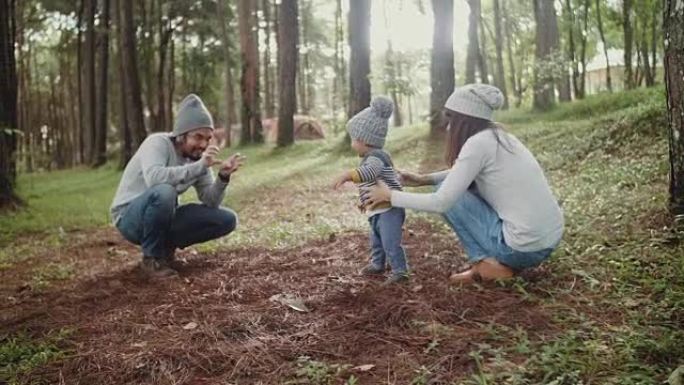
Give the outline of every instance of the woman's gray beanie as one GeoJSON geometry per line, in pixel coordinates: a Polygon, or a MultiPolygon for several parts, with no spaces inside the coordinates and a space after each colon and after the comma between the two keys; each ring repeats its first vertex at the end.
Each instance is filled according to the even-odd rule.
{"type": "Polygon", "coordinates": [[[493,111],[501,108],[504,102],[504,97],[501,91],[496,87],[485,84],[469,84],[464,86],[456,88],[447,100],[444,107],[450,110],[466,115],[491,121],[493,117],[493,111]]]}

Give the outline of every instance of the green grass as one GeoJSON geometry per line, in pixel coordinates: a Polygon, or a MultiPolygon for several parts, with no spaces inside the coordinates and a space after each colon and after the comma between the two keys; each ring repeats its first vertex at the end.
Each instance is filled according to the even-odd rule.
{"type": "Polygon", "coordinates": [[[542,114],[534,114],[529,111],[522,109],[515,109],[508,111],[498,112],[495,119],[512,124],[521,123],[528,123],[532,121],[555,121],[570,120],[572,121],[590,119],[599,119],[610,113],[635,107],[644,102],[649,102],[655,100],[664,100],[665,94],[664,86],[660,86],[651,88],[640,88],[615,94],[607,93],[603,93],[596,95],[592,95],[581,101],[570,103],[564,103],[558,104],[551,110],[542,114]]]}
{"type": "Polygon", "coordinates": [[[99,170],[81,169],[25,174],[21,174],[18,179],[18,193],[29,205],[19,212],[0,215],[0,245],[5,244],[20,235],[25,235],[38,232],[52,234],[58,234],[62,231],[106,225],[108,221],[108,210],[121,174],[117,171],[107,167],[99,170]]]}
{"type": "MultiPolygon", "coordinates": [[[[470,355],[477,370],[465,384],[660,384],[684,359],[684,236],[673,228],[668,213],[668,155],[665,99],[662,87],[588,98],[584,101],[561,105],[546,114],[515,111],[501,113],[497,117],[529,147],[541,163],[564,210],[566,221],[564,240],[549,264],[554,284],[514,281],[508,285],[547,309],[564,329],[554,335],[528,335],[523,331],[491,327],[491,338],[509,342],[498,348],[476,340],[470,355]]],[[[228,237],[228,243],[204,246],[231,245],[287,246],[342,231],[365,228],[364,217],[353,212],[341,216],[355,196],[351,191],[324,201],[316,200],[318,190],[326,188],[335,175],[359,161],[352,155],[338,151],[339,136],[321,142],[303,142],[285,150],[268,146],[240,148],[248,157],[248,164],[232,180],[226,203],[240,213],[242,230],[228,237]],[[271,219],[259,210],[262,200],[291,195],[297,203],[272,208],[271,219]],[[298,203],[300,195],[312,200],[298,203]]],[[[0,217],[1,244],[31,233],[59,234],[60,231],[106,225],[108,208],[120,174],[112,169],[76,170],[20,176],[19,193],[29,202],[29,208],[10,217],[0,217]]],[[[398,167],[416,171],[425,157],[439,158],[443,148],[427,148],[425,126],[390,129],[388,147],[398,167]]],[[[0,269],[7,269],[26,252],[19,244],[12,244],[13,255],[0,253],[0,269]]],[[[303,364],[300,376],[307,377],[321,368],[303,364]]],[[[429,372],[417,369],[417,378],[429,378],[429,372]]],[[[69,271],[57,272],[56,280],[69,271]]]]}
{"type": "Polygon", "coordinates": [[[32,338],[26,335],[22,334],[9,338],[4,338],[0,335],[0,383],[15,384],[26,383],[23,375],[33,369],[53,360],[59,359],[65,356],[66,352],[61,345],[71,332],[67,329],[39,338],[32,338]]]}

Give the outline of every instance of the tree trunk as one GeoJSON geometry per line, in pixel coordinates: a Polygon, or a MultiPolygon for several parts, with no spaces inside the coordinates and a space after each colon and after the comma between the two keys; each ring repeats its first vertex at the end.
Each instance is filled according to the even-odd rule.
{"type": "Polygon", "coordinates": [[[582,68],[581,80],[579,90],[580,92],[577,98],[581,99],[586,96],[586,54],[588,30],[588,16],[590,8],[590,0],[584,0],[583,15],[583,31],[581,41],[580,61],[582,68]]]}
{"type": "Polygon", "coordinates": [[[86,25],[85,48],[85,104],[84,108],[85,114],[84,140],[85,154],[85,163],[91,164],[94,160],[95,146],[96,124],[96,112],[95,108],[96,102],[96,80],[95,76],[96,56],[96,44],[95,25],[94,25],[96,9],[96,0],[87,0],[86,7],[86,25]]]}
{"type": "Polygon", "coordinates": [[[388,46],[385,57],[385,93],[390,95],[395,107],[392,115],[393,117],[393,125],[397,127],[402,125],[402,118],[397,89],[398,87],[398,82],[396,61],[396,55],[393,50],[391,40],[387,41],[388,46]]]}
{"type": "Polygon", "coordinates": [[[503,43],[502,18],[500,6],[500,0],[494,0],[493,6],[494,8],[495,40],[497,67],[497,74],[495,82],[497,87],[501,90],[504,96],[504,100],[503,109],[505,110],[509,108],[509,103],[507,91],[503,57],[503,43]]]}
{"type": "Polygon", "coordinates": [[[133,6],[133,14],[139,16],[139,26],[141,34],[137,36],[137,58],[140,83],[143,115],[145,125],[149,128],[151,132],[155,132],[160,129],[157,118],[155,105],[156,91],[155,93],[156,80],[154,72],[155,66],[155,55],[157,43],[155,40],[154,23],[156,22],[154,0],[136,0],[133,6]],[[145,107],[147,107],[147,114],[145,114],[145,107]]]}
{"type": "Polygon", "coordinates": [[[348,30],[351,55],[350,60],[350,90],[348,117],[350,118],[365,108],[369,106],[370,100],[371,87],[369,78],[370,70],[370,0],[356,0],[350,3],[348,30]]]}
{"type": "Polygon", "coordinates": [[[602,20],[602,16],[600,0],[596,0],[595,4],[596,8],[598,27],[599,33],[603,47],[603,51],[606,62],[606,79],[608,91],[612,93],[612,80],[611,75],[610,64],[607,45],[604,32],[602,20]]]}
{"type": "Polygon", "coordinates": [[[294,143],[294,121],[293,117],[296,110],[296,73],[298,53],[297,50],[298,32],[298,17],[297,0],[281,0],[279,11],[278,51],[279,59],[279,110],[277,128],[277,142],[278,146],[288,146],[294,143]]]}
{"type": "Polygon", "coordinates": [[[536,46],[535,53],[534,86],[533,105],[536,110],[548,110],[555,104],[554,83],[554,77],[553,72],[548,69],[549,63],[552,59],[552,56],[555,49],[554,44],[558,41],[557,36],[557,22],[553,0],[534,0],[534,12],[536,24],[536,46]]]}
{"type": "Polygon", "coordinates": [[[175,52],[175,40],[172,38],[170,42],[169,63],[168,78],[167,82],[168,86],[167,95],[167,100],[166,98],[167,105],[166,110],[167,116],[165,120],[172,126],[174,121],[173,106],[173,98],[175,90],[175,65],[176,61],[175,52]]]}
{"type": "Polygon", "coordinates": [[[168,131],[171,126],[171,122],[167,120],[167,113],[166,108],[167,104],[165,94],[166,75],[165,73],[167,66],[167,56],[170,42],[173,37],[173,28],[171,24],[171,20],[173,15],[170,11],[167,17],[167,22],[163,21],[163,13],[160,5],[158,16],[158,31],[160,39],[158,52],[159,58],[157,77],[157,82],[156,121],[155,131],[160,132],[168,131]]]}
{"type": "Polygon", "coordinates": [[[25,42],[24,31],[24,18],[25,3],[20,2],[15,10],[18,23],[15,28],[16,46],[22,47],[22,50],[17,51],[15,61],[17,84],[17,128],[24,133],[24,139],[23,141],[18,138],[16,143],[17,159],[23,158],[26,166],[31,154],[27,151],[26,130],[29,112],[28,94],[29,86],[29,79],[25,55],[22,51],[30,49],[25,42]]]}
{"type": "Polygon", "coordinates": [[[642,17],[641,42],[640,46],[644,78],[646,86],[651,88],[655,83],[655,62],[652,67],[650,61],[649,40],[649,35],[653,29],[652,25],[655,21],[646,11],[648,9],[642,9],[642,17]]]}
{"type": "Polygon", "coordinates": [[[300,101],[299,108],[302,114],[309,115],[314,105],[315,95],[315,91],[313,85],[313,80],[315,77],[314,70],[310,64],[311,52],[311,38],[313,23],[313,13],[311,0],[303,0],[298,10],[300,19],[299,52],[300,56],[297,69],[298,72],[297,77],[300,101]]]}
{"type": "Polygon", "coordinates": [[[507,52],[507,56],[509,68],[511,86],[513,90],[516,97],[516,101],[515,104],[516,108],[521,106],[522,100],[522,91],[517,87],[516,76],[516,70],[514,60],[512,45],[512,38],[510,24],[510,16],[507,12],[506,5],[507,0],[502,0],[502,7],[503,15],[505,15],[504,27],[506,40],[507,52]]]}
{"type": "Polygon", "coordinates": [[[228,16],[225,7],[225,0],[218,0],[218,14],[221,33],[224,57],[225,85],[225,97],[226,119],[225,125],[226,135],[225,146],[228,147],[232,146],[231,140],[232,126],[236,123],[235,110],[235,101],[233,85],[233,71],[232,73],[233,62],[231,52],[231,38],[227,26],[229,22],[228,16]]]}
{"type": "Polygon", "coordinates": [[[488,59],[487,40],[485,30],[485,23],[481,16],[481,12],[480,11],[479,23],[481,48],[478,51],[478,65],[480,76],[480,81],[485,84],[489,84],[489,72],[488,59]]]}
{"type": "Polygon", "coordinates": [[[633,69],[632,70],[633,40],[632,13],[632,0],[623,0],[623,18],[622,22],[623,26],[624,52],[624,89],[630,89],[634,88],[633,69]]]}
{"type": "Polygon", "coordinates": [[[408,114],[409,124],[413,124],[413,107],[411,102],[412,98],[411,94],[408,94],[407,97],[407,106],[408,114]]]}
{"type": "MultiPolygon", "coordinates": [[[[279,73],[280,66],[278,53],[276,51],[275,60],[275,65],[270,65],[270,94],[272,95],[273,103],[274,115],[279,114],[277,102],[279,97],[279,90],[277,90],[277,85],[279,81],[277,78],[279,73]]],[[[271,32],[275,38],[275,43],[277,47],[279,29],[279,8],[280,0],[271,0],[271,8],[273,12],[271,26],[271,32]]]]}
{"type": "Polygon", "coordinates": [[[136,151],[138,147],[147,136],[144,121],[141,94],[141,89],[137,64],[137,57],[135,33],[135,29],[133,17],[133,0],[119,0],[121,4],[121,20],[122,45],[121,50],[122,54],[126,87],[126,113],[133,143],[133,151],[136,151]]]}
{"type": "Polygon", "coordinates": [[[651,68],[653,73],[654,81],[655,83],[657,76],[657,54],[658,44],[659,32],[662,33],[658,29],[659,25],[660,5],[663,4],[659,1],[655,1],[653,8],[651,28],[651,44],[652,64],[651,68]]]}
{"type": "Polygon", "coordinates": [[[576,59],[575,34],[575,10],[572,9],[571,0],[565,0],[565,9],[564,11],[567,16],[568,34],[568,60],[570,61],[572,70],[572,86],[576,99],[580,92],[580,83],[579,79],[580,75],[579,70],[578,63],[576,59]]]}
{"type": "Polygon", "coordinates": [[[573,70],[577,67],[576,66],[574,47],[573,25],[574,21],[574,17],[572,13],[567,11],[570,0],[566,0],[565,8],[567,9],[563,11],[564,18],[568,27],[569,36],[568,37],[568,48],[565,56],[558,55],[558,58],[563,60],[561,68],[562,72],[558,76],[557,84],[559,96],[559,101],[563,102],[567,102],[572,100],[571,82],[569,73],[568,72],[568,63],[573,70]]]}
{"type": "Polygon", "coordinates": [[[655,83],[654,72],[655,68],[651,68],[649,60],[649,48],[647,38],[647,33],[645,27],[642,33],[641,54],[645,79],[645,83],[647,87],[652,87],[655,83]]]}
{"type": "Polygon", "coordinates": [[[432,0],[432,5],[434,17],[434,26],[432,46],[430,75],[431,83],[430,106],[430,132],[433,137],[437,137],[444,133],[446,127],[442,114],[445,102],[454,89],[455,83],[454,64],[453,41],[453,0],[432,0]]]}
{"type": "MultiPolygon", "coordinates": [[[[84,118],[84,92],[83,75],[84,71],[83,64],[83,35],[82,31],[83,19],[85,11],[85,2],[88,0],[80,0],[77,21],[77,39],[76,43],[77,47],[77,77],[78,99],[78,103],[77,107],[78,111],[77,142],[78,151],[77,156],[79,163],[85,163],[85,145],[83,140],[84,136],[84,129],[85,125],[84,118]]],[[[28,142],[30,140],[30,135],[27,133],[26,137],[28,142]]],[[[28,162],[29,167],[33,168],[31,162],[28,162]]]]}
{"type": "MultiPolygon", "coordinates": [[[[79,132],[78,128],[79,124],[79,119],[78,115],[79,111],[79,106],[74,103],[69,103],[70,126],[70,166],[73,166],[79,163],[78,144],[78,138],[79,132]]],[[[68,88],[64,91],[66,95],[73,97],[73,95],[78,95],[79,91],[75,80],[78,76],[77,72],[74,72],[75,67],[72,61],[68,67],[68,88]]]]}
{"type": "Polygon", "coordinates": [[[635,16],[634,23],[633,33],[634,39],[634,50],[636,53],[636,63],[634,67],[634,77],[633,81],[634,83],[634,87],[640,87],[643,76],[642,64],[641,57],[641,41],[639,33],[639,28],[641,27],[639,23],[639,18],[635,16]]]}
{"type": "Polygon", "coordinates": [[[53,72],[49,77],[50,90],[47,105],[48,120],[47,121],[50,128],[51,126],[50,138],[50,142],[52,142],[52,146],[50,146],[48,152],[50,156],[48,169],[51,170],[53,163],[58,170],[64,166],[61,157],[61,150],[62,145],[60,137],[62,126],[59,120],[57,109],[56,84],[56,77],[53,72]]]}
{"type": "Polygon", "coordinates": [[[15,54],[15,30],[16,22],[14,10],[14,0],[0,0],[0,82],[3,86],[3,90],[0,95],[0,209],[13,208],[22,203],[14,192],[14,188],[16,180],[16,160],[15,153],[19,133],[17,125],[17,84],[15,54]]]}
{"type": "Polygon", "coordinates": [[[300,21],[299,25],[299,53],[300,57],[297,63],[297,91],[299,100],[298,105],[300,113],[307,115],[309,114],[308,89],[307,85],[308,69],[308,58],[307,54],[308,46],[308,31],[309,25],[306,4],[298,10],[300,21]]]}
{"type": "Polygon", "coordinates": [[[333,121],[335,132],[337,128],[338,109],[343,102],[344,98],[344,94],[345,74],[343,69],[343,44],[344,36],[342,18],[342,11],[341,0],[336,0],[335,23],[335,37],[334,44],[335,48],[334,55],[334,69],[333,84],[332,107],[333,121]]]}
{"type": "Polygon", "coordinates": [[[110,0],[102,0],[102,9],[99,27],[99,39],[98,43],[99,59],[99,74],[98,83],[96,124],[93,166],[98,167],[106,163],[106,151],[108,124],[108,115],[107,111],[108,103],[108,68],[109,60],[110,0]]]}
{"type": "Polygon", "coordinates": [[[271,77],[271,19],[270,4],[269,0],[262,0],[262,12],[264,23],[264,27],[263,29],[265,46],[263,54],[263,65],[262,65],[264,84],[264,111],[267,119],[275,116],[274,96],[272,92],[271,82],[274,81],[271,77]]]}
{"type": "Polygon", "coordinates": [[[670,176],[670,210],[680,219],[684,212],[684,82],[682,82],[682,73],[684,73],[684,5],[681,0],[666,0],[663,15],[663,27],[665,39],[664,65],[667,96],[667,103],[669,115],[669,130],[670,176]]]}
{"type": "Polygon", "coordinates": [[[262,127],[259,104],[259,72],[258,50],[257,41],[255,35],[256,18],[253,1],[249,0],[238,0],[238,16],[242,64],[241,88],[242,100],[242,112],[241,117],[242,127],[241,144],[256,143],[263,142],[262,127]]]}
{"type": "Polygon", "coordinates": [[[125,69],[123,53],[123,31],[121,21],[121,9],[120,2],[125,0],[113,0],[113,22],[116,27],[116,32],[118,52],[116,56],[116,62],[119,78],[118,85],[119,83],[118,124],[118,132],[120,140],[120,154],[119,169],[124,169],[127,164],[133,155],[133,140],[128,118],[127,113],[127,89],[125,69]]]}
{"type": "MultiPolygon", "coordinates": [[[[466,76],[465,80],[466,84],[476,83],[476,68],[480,61],[480,48],[478,26],[480,18],[480,0],[467,0],[468,4],[470,8],[468,34],[468,46],[466,60],[466,76]]],[[[434,18],[438,18],[436,14],[434,18]]]]}
{"type": "MultiPolygon", "coordinates": [[[[32,50],[32,45],[30,41],[22,38],[25,51],[25,56],[26,60],[24,65],[25,73],[23,75],[25,79],[25,94],[21,101],[22,103],[20,107],[24,114],[22,130],[24,137],[24,146],[26,170],[31,174],[34,170],[34,161],[33,140],[32,129],[36,114],[31,111],[32,105],[32,95],[31,88],[32,76],[31,72],[32,50]]],[[[81,162],[83,152],[78,152],[78,161],[81,162]]],[[[77,133],[79,145],[81,145],[80,129],[77,133]]],[[[79,79],[82,75],[80,65],[79,66],[79,79]]],[[[81,111],[81,106],[78,106],[79,114],[81,111]]],[[[82,116],[79,116],[79,121],[82,121],[82,116]]],[[[83,90],[79,86],[79,93],[83,90]]],[[[80,146],[78,151],[83,151],[80,146]]]]}
{"type": "MultiPolygon", "coordinates": [[[[394,101],[395,105],[394,118],[394,125],[398,127],[403,125],[404,119],[404,114],[401,107],[403,103],[399,100],[403,101],[405,96],[404,92],[401,92],[396,85],[393,88],[393,92],[392,97],[394,101]]],[[[394,60],[393,61],[394,65],[393,67],[394,69],[395,83],[400,81],[400,79],[403,79],[403,73],[402,64],[401,60],[397,59],[396,53],[393,53],[394,60]]]]}

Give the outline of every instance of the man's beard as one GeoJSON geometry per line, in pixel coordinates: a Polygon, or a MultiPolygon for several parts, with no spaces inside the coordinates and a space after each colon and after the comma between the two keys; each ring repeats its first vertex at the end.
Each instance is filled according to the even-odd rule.
{"type": "Polygon", "coordinates": [[[203,151],[196,151],[194,152],[190,152],[186,154],[184,154],[185,157],[193,161],[197,161],[201,159],[203,151]]]}

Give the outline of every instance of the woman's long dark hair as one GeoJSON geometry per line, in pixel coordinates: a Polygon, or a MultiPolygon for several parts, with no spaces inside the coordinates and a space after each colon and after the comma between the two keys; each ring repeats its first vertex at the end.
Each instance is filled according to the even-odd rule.
{"type": "Polygon", "coordinates": [[[445,108],[444,113],[449,125],[448,128],[446,144],[445,159],[448,167],[452,167],[459,155],[466,141],[472,136],[487,129],[491,129],[496,138],[497,142],[508,151],[511,151],[501,142],[501,138],[495,129],[503,129],[500,125],[492,121],[465,115],[445,108]]]}

